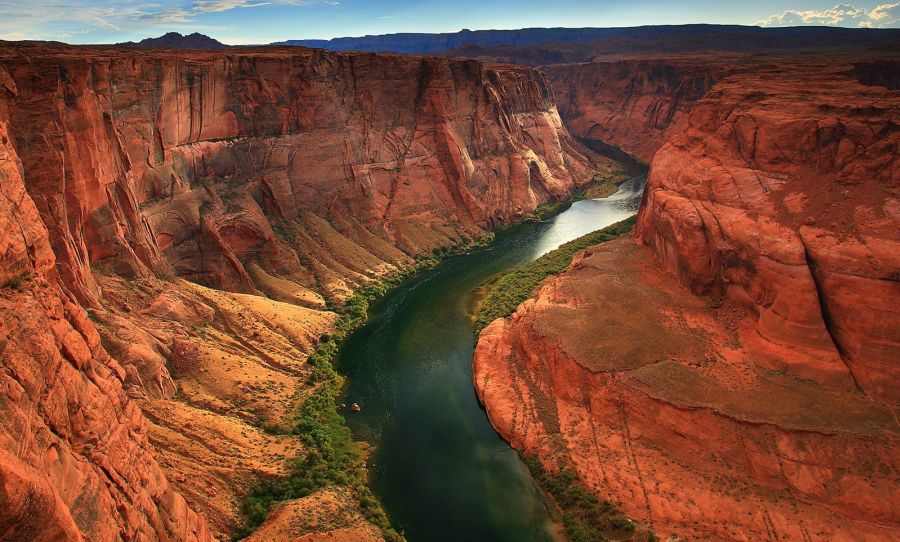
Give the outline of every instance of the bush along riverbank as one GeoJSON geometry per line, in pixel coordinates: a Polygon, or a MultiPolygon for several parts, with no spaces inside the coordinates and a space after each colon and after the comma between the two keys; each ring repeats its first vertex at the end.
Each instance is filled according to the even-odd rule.
{"type": "Polygon", "coordinates": [[[535,260],[521,265],[485,285],[475,310],[474,319],[474,328],[476,335],[493,320],[511,315],[519,305],[530,297],[539,284],[548,276],[557,274],[568,268],[575,254],[593,245],[615,239],[632,231],[637,219],[634,216],[566,243],[535,260]]]}
{"type": "Polygon", "coordinates": [[[322,336],[315,350],[307,360],[312,369],[308,381],[316,389],[300,405],[293,419],[287,421],[283,427],[267,427],[267,431],[294,435],[304,444],[304,453],[294,459],[290,472],[286,477],[259,481],[247,494],[242,506],[246,521],[234,535],[237,540],[250,535],[266,518],[272,505],[279,502],[306,497],[321,489],[332,486],[349,487],[366,519],[381,530],[387,542],[398,542],[405,539],[393,529],[378,499],[368,487],[365,463],[367,443],[355,442],[343,416],[336,409],[343,385],[343,379],[332,367],[341,344],[347,335],[366,321],[369,305],[382,297],[389,291],[414,275],[437,265],[443,258],[464,253],[488,244],[493,240],[494,234],[489,232],[479,237],[446,250],[437,250],[431,255],[418,258],[414,265],[401,269],[379,280],[362,285],[339,309],[333,332],[322,336]]]}
{"type": "Polygon", "coordinates": [[[564,468],[554,472],[547,471],[536,456],[522,456],[523,461],[542,491],[551,498],[563,513],[563,526],[568,542],[600,542],[614,540],[625,540],[655,542],[659,539],[652,531],[636,526],[614,505],[608,501],[602,501],[579,481],[577,475],[570,469],[564,468]]]}
{"type": "Polygon", "coordinates": [[[632,178],[623,164],[608,174],[597,175],[590,183],[579,189],[575,190],[570,198],[556,202],[545,203],[538,206],[531,214],[528,220],[534,222],[540,222],[548,219],[568,209],[574,202],[586,199],[592,199],[608,197],[616,192],[621,184],[632,178]]]}

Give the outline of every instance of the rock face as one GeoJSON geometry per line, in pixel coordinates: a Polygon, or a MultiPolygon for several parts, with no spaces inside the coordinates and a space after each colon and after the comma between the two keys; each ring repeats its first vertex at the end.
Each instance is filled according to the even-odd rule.
{"type": "Polygon", "coordinates": [[[661,539],[676,535],[692,540],[892,540],[900,525],[900,511],[897,507],[900,429],[892,413],[896,402],[829,387],[760,366],[742,340],[751,317],[737,303],[716,303],[688,292],[655,264],[649,251],[625,239],[588,249],[567,272],[548,281],[508,319],[496,320],[481,333],[474,358],[475,387],[495,428],[516,448],[539,457],[550,468],[572,467],[588,487],[619,506],[630,517],[654,529],[661,539]]]}
{"type": "Polygon", "coordinates": [[[900,144],[900,95],[881,86],[864,85],[848,74],[850,66],[812,64],[788,70],[778,65],[760,65],[722,80],[692,111],[683,130],[658,151],[648,183],[649,190],[637,227],[638,240],[654,249],[658,259],[696,293],[725,296],[755,315],[756,324],[743,340],[759,347],[756,362],[825,384],[900,399],[900,377],[898,332],[900,288],[897,272],[900,267],[900,217],[898,148],[900,144]],[[778,83],[789,77],[790,85],[778,83]]]}
{"type": "Polygon", "coordinates": [[[880,85],[891,77],[871,73],[885,62],[865,62],[865,70],[842,58],[766,58],[735,65],[686,110],[654,156],[636,233],[640,246],[623,240],[589,249],[563,274],[548,281],[508,319],[495,321],[481,333],[474,361],[476,387],[494,425],[516,447],[538,455],[550,467],[570,466],[601,496],[618,502],[631,517],[650,524],[663,538],[672,534],[710,540],[893,540],[900,527],[897,500],[900,428],[893,413],[898,407],[900,223],[897,192],[900,94],[880,85]]]}
{"type": "MultiPolygon", "coordinates": [[[[100,336],[83,309],[60,281],[43,221],[23,182],[23,169],[11,140],[8,102],[1,101],[0,110],[0,225],[5,233],[0,244],[0,346],[3,370],[0,374],[0,511],[0,539],[14,541],[95,540],[212,540],[205,520],[188,507],[184,498],[172,489],[154,458],[147,425],[137,405],[126,396],[122,384],[126,371],[101,346],[100,336]]],[[[1,91],[9,96],[9,87],[1,91]]]]}
{"type": "MultiPolygon", "coordinates": [[[[540,203],[563,197],[590,180],[601,159],[574,142],[562,126],[543,76],[529,69],[486,66],[478,62],[359,54],[335,54],[302,49],[190,53],[4,44],[0,51],[0,148],[2,244],[0,348],[4,349],[0,446],[2,477],[0,539],[195,540],[229,537],[240,520],[240,499],[256,477],[283,475],[301,449],[298,439],[262,430],[283,424],[311,388],[306,358],[335,319],[326,304],[346,298],[356,286],[412,262],[415,257],[483,234],[487,227],[524,217],[540,203]]],[[[296,503],[285,506],[267,527],[287,539],[297,538],[296,503]]],[[[349,492],[337,491],[327,499],[354,518],[341,528],[378,537],[359,521],[349,492]]],[[[310,541],[328,532],[329,521],[298,527],[310,541]]]]}
{"type": "Polygon", "coordinates": [[[245,262],[259,257],[265,269],[307,287],[317,280],[328,293],[360,282],[360,271],[401,262],[404,256],[392,246],[415,255],[478,233],[484,227],[517,219],[548,199],[564,197],[575,185],[591,180],[591,161],[562,128],[545,81],[530,69],[487,67],[478,62],[357,54],[335,54],[298,49],[252,53],[173,53],[163,58],[141,52],[98,51],[88,57],[74,49],[30,49],[23,47],[2,55],[3,80],[17,90],[9,108],[29,192],[47,221],[63,277],[82,301],[96,300],[98,293],[87,267],[97,263],[137,277],[166,271],[214,286],[253,292],[255,282],[245,262]],[[329,240],[369,255],[338,262],[346,250],[315,254],[329,240]]]}
{"type": "Polygon", "coordinates": [[[695,102],[705,95],[725,70],[720,59],[708,59],[701,61],[687,59],[621,60],[547,66],[542,69],[551,80],[561,116],[572,133],[581,137],[615,145],[648,164],[671,132],[675,133],[695,102]]]}

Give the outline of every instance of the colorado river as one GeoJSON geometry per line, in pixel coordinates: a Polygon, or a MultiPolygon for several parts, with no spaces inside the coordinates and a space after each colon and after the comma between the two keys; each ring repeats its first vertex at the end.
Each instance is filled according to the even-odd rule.
{"type": "Polygon", "coordinates": [[[545,222],[519,225],[499,234],[491,245],[462,256],[449,258],[433,270],[420,274],[371,307],[367,324],[348,337],[342,348],[337,369],[348,378],[345,401],[359,403],[362,412],[347,415],[355,437],[376,444],[370,467],[372,487],[384,504],[396,528],[404,531],[409,542],[524,542],[553,540],[548,505],[514,450],[495,433],[477,399],[472,382],[471,364],[474,342],[470,315],[476,289],[488,278],[541,255],[566,242],[631,216],[638,210],[644,178],[638,177],[624,183],[616,194],[606,199],[576,201],[568,210],[545,222]]]}

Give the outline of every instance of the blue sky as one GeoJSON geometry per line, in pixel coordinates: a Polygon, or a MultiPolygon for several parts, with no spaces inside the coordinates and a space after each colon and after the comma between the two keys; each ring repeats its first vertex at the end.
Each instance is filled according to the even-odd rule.
{"type": "Polygon", "coordinates": [[[112,43],[157,36],[168,31],[204,33],[229,44],[265,43],[287,39],[320,38],[401,32],[451,32],[463,29],[506,29],[543,26],[631,26],[653,24],[678,24],[703,22],[779,26],[802,24],[887,27],[900,27],[900,1],[862,1],[836,4],[834,0],[743,1],[721,0],[326,0],[178,0],[169,2],[146,0],[32,0],[20,2],[0,2],[0,39],[46,39],[78,43],[112,43]]]}

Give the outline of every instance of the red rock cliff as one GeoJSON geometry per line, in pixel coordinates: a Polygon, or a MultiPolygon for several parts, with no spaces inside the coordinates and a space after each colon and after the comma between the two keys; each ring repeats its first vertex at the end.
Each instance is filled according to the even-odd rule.
{"type": "Polygon", "coordinates": [[[900,527],[898,503],[898,405],[900,222],[897,191],[900,95],[842,58],[762,58],[737,65],[691,107],[654,156],[637,229],[640,246],[624,240],[588,249],[564,274],[549,280],[509,318],[495,321],[480,336],[474,360],[476,387],[494,425],[515,447],[537,454],[549,466],[571,466],[598,495],[618,502],[631,517],[651,525],[661,536],[679,535],[702,540],[894,540],[900,527]]]}
{"type": "Polygon", "coordinates": [[[677,58],[644,60],[640,59],[615,60],[545,66],[541,68],[551,80],[560,113],[568,128],[575,135],[614,145],[648,164],[669,134],[677,131],[679,125],[696,101],[702,98],[726,69],[720,58],[709,57],[704,60],[677,58]]]}
{"type": "MultiPolygon", "coordinates": [[[[222,287],[253,292],[253,280],[243,264],[260,255],[283,275],[313,276],[315,263],[295,254],[299,231],[277,237],[271,223],[301,219],[310,213],[326,219],[339,234],[392,264],[396,260],[366,246],[371,236],[412,254],[425,252],[491,225],[514,220],[550,198],[559,198],[592,176],[590,159],[574,144],[560,124],[546,82],[531,69],[487,67],[479,62],[366,54],[338,54],[299,49],[238,53],[172,53],[165,56],[133,51],[22,48],[5,49],[0,60],[2,79],[16,90],[10,102],[10,123],[25,170],[27,187],[46,220],[62,276],[81,300],[96,300],[98,290],[86,268],[98,262],[138,277],[151,271],[169,272],[222,287]]],[[[337,276],[353,275],[330,266],[337,276]]],[[[319,283],[333,281],[318,272],[319,283]]]]}
{"type": "MultiPolygon", "coordinates": [[[[11,541],[103,540],[211,540],[206,521],[187,506],[184,499],[167,482],[148,440],[148,427],[137,405],[126,397],[122,384],[124,369],[100,345],[100,336],[82,307],[59,280],[54,257],[42,219],[22,180],[23,166],[11,141],[8,102],[0,100],[0,226],[4,233],[0,246],[0,354],[3,368],[0,377],[0,539],[11,541]]],[[[13,90],[6,79],[0,92],[8,97],[13,90]]]]}
{"type": "Polygon", "coordinates": [[[851,65],[810,63],[790,69],[776,63],[759,64],[722,80],[691,112],[683,131],[674,136],[655,156],[637,229],[638,239],[653,248],[659,260],[696,293],[723,295],[753,313],[757,323],[744,339],[758,347],[757,362],[829,385],[900,398],[897,382],[900,378],[898,329],[900,289],[897,272],[900,267],[900,209],[898,201],[900,129],[900,94],[881,86],[864,85],[849,75],[851,65]]]}
{"type": "MultiPolygon", "coordinates": [[[[6,44],[0,48],[0,104],[3,243],[2,336],[4,385],[0,468],[4,469],[0,531],[5,539],[206,539],[227,538],[241,521],[240,500],[256,477],[283,475],[302,451],[297,438],[265,432],[262,427],[283,424],[310,389],[307,356],[335,319],[325,303],[346,298],[355,286],[412,262],[413,257],[481,235],[488,227],[522,218],[542,202],[563,197],[590,179],[601,160],[573,141],[562,126],[544,78],[532,70],[445,59],[333,53],[300,49],[182,53],[6,44]]],[[[349,490],[321,492],[281,508],[265,528],[283,540],[335,531],[371,541],[381,536],[366,523],[349,490]],[[293,510],[338,509],[339,515],[297,523],[293,510]]]]}

